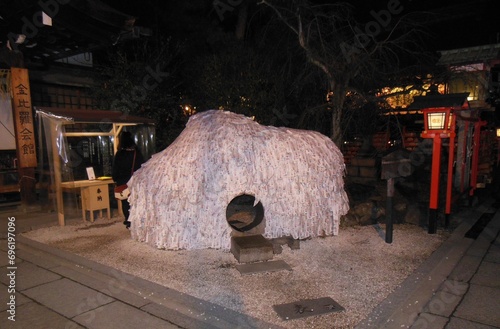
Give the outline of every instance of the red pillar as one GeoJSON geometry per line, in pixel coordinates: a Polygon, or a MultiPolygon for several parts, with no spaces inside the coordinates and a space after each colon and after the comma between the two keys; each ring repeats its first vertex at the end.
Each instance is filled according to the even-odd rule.
{"type": "Polygon", "coordinates": [[[450,135],[449,146],[448,170],[447,177],[447,187],[446,196],[445,219],[445,227],[447,228],[449,225],[449,216],[451,213],[452,188],[453,174],[453,168],[455,148],[455,134],[453,131],[450,135]]]}
{"type": "Polygon", "coordinates": [[[472,161],[471,176],[470,185],[471,189],[469,194],[472,196],[477,188],[477,180],[479,160],[480,139],[481,137],[481,127],[486,125],[487,122],[483,121],[475,122],[474,128],[473,145],[473,154],[472,161]]]}
{"type": "Polygon", "coordinates": [[[439,188],[440,172],[441,150],[441,140],[440,135],[436,134],[433,139],[433,149],[432,162],[431,181],[430,196],[429,209],[429,222],[428,233],[432,234],[436,233],[437,229],[437,213],[439,197],[439,188]]]}
{"type": "Polygon", "coordinates": [[[465,121],[464,132],[463,152],[463,156],[460,173],[461,171],[460,184],[460,191],[462,194],[465,190],[465,180],[466,164],[468,140],[467,135],[468,135],[469,123],[468,121],[465,121]]]}

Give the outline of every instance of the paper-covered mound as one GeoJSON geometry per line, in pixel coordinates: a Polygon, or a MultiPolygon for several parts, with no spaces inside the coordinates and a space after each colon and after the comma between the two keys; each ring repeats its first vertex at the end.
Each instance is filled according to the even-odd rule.
{"type": "Polygon", "coordinates": [[[232,200],[240,196],[250,196],[255,198],[254,204],[262,203],[265,229],[263,235],[267,238],[290,236],[297,239],[338,234],[340,217],[348,212],[348,199],[344,189],[344,177],[345,167],[342,154],[336,145],[327,137],[317,132],[293,129],[264,126],[245,116],[226,111],[210,110],[192,116],[183,131],[169,147],[156,154],[135,173],[129,182],[131,193],[129,200],[132,206],[130,217],[132,238],[162,249],[201,249],[212,248],[229,250],[231,246],[231,236],[234,229],[228,222],[227,209],[232,200]]]}

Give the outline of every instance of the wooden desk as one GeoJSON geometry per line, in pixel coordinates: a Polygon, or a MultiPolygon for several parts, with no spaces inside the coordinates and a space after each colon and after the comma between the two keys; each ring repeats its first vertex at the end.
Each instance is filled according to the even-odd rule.
{"type": "Polygon", "coordinates": [[[61,187],[64,189],[69,189],[80,188],[82,204],[82,213],[83,221],[86,222],[86,211],[90,211],[90,221],[94,223],[94,210],[100,210],[100,217],[102,217],[102,210],[106,208],[108,220],[111,218],[109,196],[109,184],[115,184],[111,178],[106,180],[85,180],[66,182],[61,182],[61,187]]]}

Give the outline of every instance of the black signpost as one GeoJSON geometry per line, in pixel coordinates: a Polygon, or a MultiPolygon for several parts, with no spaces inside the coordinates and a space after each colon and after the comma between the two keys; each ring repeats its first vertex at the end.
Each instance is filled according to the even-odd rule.
{"type": "Polygon", "coordinates": [[[382,162],[381,178],[387,180],[387,190],[386,213],[386,230],[385,239],[386,243],[392,243],[393,237],[392,201],[394,194],[394,178],[410,176],[413,170],[409,157],[409,152],[405,150],[401,149],[393,152],[383,157],[382,162]]]}

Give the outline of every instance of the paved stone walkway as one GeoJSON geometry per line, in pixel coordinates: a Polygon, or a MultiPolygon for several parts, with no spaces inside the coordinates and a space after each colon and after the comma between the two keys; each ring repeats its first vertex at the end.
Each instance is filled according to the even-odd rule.
{"type": "Polygon", "coordinates": [[[1,294],[0,309],[2,316],[0,323],[0,328],[55,329],[89,328],[93,329],[182,328],[280,328],[262,321],[159,285],[127,274],[69,253],[55,249],[40,243],[18,236],[16,242],[16,257],[14,265],[8,263],[8,247],[7,240],[1,240],[0,255],[0,265],[3,273],[11,273],[11,277],[5,274],[0,277],[0,288],[1,294]],[[9,286],[15,286],[16,293],[10,293],[9,286]],[[13,296],[15,303],[9,302],[13,296]]]}

